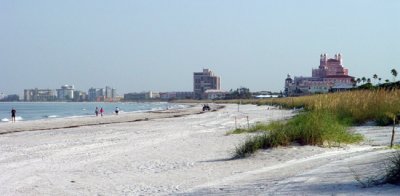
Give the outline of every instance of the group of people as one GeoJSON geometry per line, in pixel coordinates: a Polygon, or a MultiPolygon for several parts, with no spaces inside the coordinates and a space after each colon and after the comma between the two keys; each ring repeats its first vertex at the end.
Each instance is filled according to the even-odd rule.
{"type": "MultiPolygon", "coordinates": [[[[105,111],[104,110],[102,106],[100,109],[100,111],[98,107],[97,106],[95,110],[95,114],[97,117],[100,113],[101,116],[103,116],[105,111]]],[[[117,116],[119,112],[119,108],[117,106],[115,109],[115,113],[117,116]]]]}
{"type": "MultiPolygon", "coordinates": [[[[97,117],[100,113],[101,116],[103,116],[105,111],[104,110],[101,106],[100,111],[98,107],[97,106],[95,110],[95,114],[97,117]]],[[[16,110],[17,109],[13,108],[11,110],[11,118],[12,122],[16,122],[16,110]]],[[[115,109],[115,113],[117,116],[119,112],[119,108],[117,106],[115,109]]]]}

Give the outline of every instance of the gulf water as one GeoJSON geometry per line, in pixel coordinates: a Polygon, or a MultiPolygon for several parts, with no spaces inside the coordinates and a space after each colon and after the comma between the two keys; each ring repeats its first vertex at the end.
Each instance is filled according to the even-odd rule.
{"type": "Polygon", "coordinates": [[[16,116],[16,121],[24,121],[57,118],[72,118],[84,116],[94,116],[96,107],[104,109],[106,115],[114,115],[114,111],[118,106],[121,115],[127,112],[138,112],[160,110],[182,108],[187,107],[184,105],[165,102],[92,102],[0,102],[0,122],[9,122],[11,119],[11,109],[15,108],[17,112],[16,116]]]}

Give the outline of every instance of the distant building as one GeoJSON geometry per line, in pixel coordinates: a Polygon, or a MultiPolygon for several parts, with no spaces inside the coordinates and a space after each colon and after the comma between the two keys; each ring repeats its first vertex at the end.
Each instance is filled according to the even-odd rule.
{"type": "Polygon", "coordinates": [[[156,92],[149,91],[149,92],[134,93],[130,93],[124,94],[124,101],[138,101],[153,100],[160,99],[160,93],[156,92]]]}
{"type": "Polygon", "coordinates": [[[116,89],[106,86],[105,91],[105,100],[108,101],[114,101],[114,99],[115,99],[117,95],[116,93],[116,89]]]}
{"type": "Polygon", "coordinates": [[[192,92],[164,92],[160,93],[160,99],[163,100],[172,100],[189,99],[193,99],[194,97],[194,93],[192,92]]]}
{"type": "Polygon", "coordinates": [[[88,101],[104,101],[105,99],[105,90],[102,88],[90,88],[88,91],[88,101]]]}
{"type": "Polygon", "coordinates": [[[312,77],[295,77],[293,79],[288,75],[285,81],[285,85],[284,94],[287,96],[296,96],[309,94],[320,93],[324,93],[332,91],[339,91],[351,89],[354,87],[355,82],[353,77],[348,75],[348,69],[344,68],[342,64],[342,55],[339,53],[334,56],[334,58],[330,58],[328,59],[326,54],[321,54],[320,59],[320,64],[318,68],[312,70],[312,77]]]}
{"type": "Polygon", "coordinates": [[[212,89],[213,90],[220,90],[220,77],[213,74],[213,72],[208,69],[203,69],[203,71],[201,72],[194,72],[193,76],[194,81],[193,83],[194,91],[193,89],[195,99],[205,99],[207,98],[205,94],[206,90],[212,89]]]}
{"type": "Polygon", "coordinates": [[[57,99],[61,101],[72,101],[74,98],[74,86],[72,85],[64,85],[63,87],[62,85],[60,89],[56,89],[57,93],[57,99]]]}
{"type": "Polygon", "coordinates": [[[75,89],[74,94],[73,101],[76,102],[80,102],[87,101],[88,99],[87,93],[82,91],[76,90],[75,89]]]}
{"type": "Polygon", "coordinates": [[[107,86],[104,88],[93,88],[93,87],[88,90],[87,96],[87,100],[90,101],[115,101],[119,100],[117,97],[116,89],[115,89],[111,87],[107,86]]]}
{"type": "Polygon", "coordinates": [[[258,99],[274,98],[277,98],[282,96],[282,94],[280,93],[275,93],[268,91],[261,91],[257,92],[253,92],[252,95],[253,98],[258,99]]]}
{"type": "Polygon", "coordinates": [[[56,95],[55,90],[49,89],[40,89],[34,88],[36,89],[25,89],[24,92],[24,101],[34,101],[32,102],[41,101],[45,102],[48,101],[55,101],[56,99],[56,95]]]}
{"type": "Polygon", "coordinates": [[[225,99],[226,96],[228,92],[221,90],[209,89],[204,92],[204,97],[207,99],[212,100],[221,99],[225,99]]]}
{"type": "Polygon", "coordinates": [[[114,88],[112,88],[112,89],[111,93],[112,92],[111,96],[113,100],[113,101],[118,100],[119,100],[117,92],[118,91],[114,88]]]}
{"type": "Polygon", "coordinates": [[[9,95],[3,96],[0,100],[0,101],[7,102],[19,101],[19,95],[15,94],[11,94],[13,95],[9,95]]]}

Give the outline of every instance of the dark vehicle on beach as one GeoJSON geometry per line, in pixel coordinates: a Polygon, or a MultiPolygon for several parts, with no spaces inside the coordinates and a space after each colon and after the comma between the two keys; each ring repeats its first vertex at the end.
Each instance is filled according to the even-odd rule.
{"type": "Polygon", "coordinates": [[[210,111],[210,106],[208,104],[204,104],[202,110],[205,111],[210,111]]]}

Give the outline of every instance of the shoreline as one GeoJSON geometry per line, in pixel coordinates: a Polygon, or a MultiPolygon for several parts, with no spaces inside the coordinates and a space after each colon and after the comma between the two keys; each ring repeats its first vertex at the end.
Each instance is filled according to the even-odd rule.
{"type": "Polygon", "coordinates": [[[194,104],[186,103],[188,104],[183,104],[164,102],[93,102],[0,102],[0,124],[11,122],[10,111],[12,107],[17,109],[16,121],[29,121],[68,118],[77,118],[95,116],[94,108],[98,107],[99,108],[103,107],[106,115],[110,115],[115,114],[115,108],[118,107],[121,113],[132,113],[173,109],[182,109],[194,104]]]}
{"type": "MultiPolygon", "coordinates": [[[[199,114],[203,113],[201,105],[197,104],[188,104],[188,108],[174,109],[168,109],[152,111],[128,112],[117,115],[94,116],[70,117],[57,118],[26,121],[18,121],[15,123],[10,122],[4,123],[0,123],[0,135],[8,134],[12,133],[28,131],[57,130],[55,129],[75,128],[85,126],[91,126],[111,124],[122,123],[128,123],[133,122],[146,121],[155,119],[170,118],[174,118],[188,115],[199,114]]],[[[215,109],[214,107],[213,110],[218,110],[226,106],[223,105],[215,105],[215,109]]]]}

